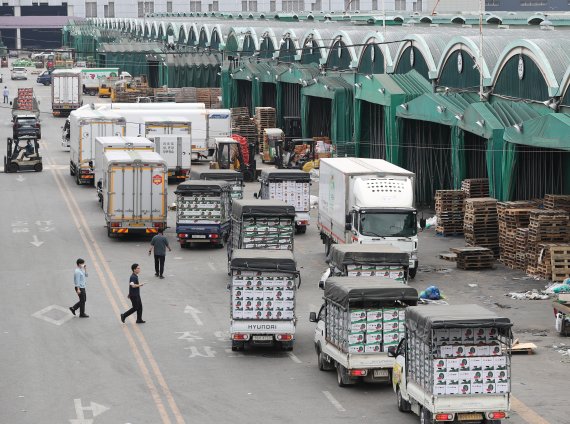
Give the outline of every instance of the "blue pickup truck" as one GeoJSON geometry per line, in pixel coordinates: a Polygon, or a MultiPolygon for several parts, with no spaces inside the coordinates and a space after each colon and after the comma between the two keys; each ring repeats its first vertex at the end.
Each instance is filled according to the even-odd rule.
{"type": "Polygon", "coordinates": [[[52,77],[52,71],[50,70],[44,70],[37,78],[37,83],[42,84],[46,86],[51,85],[52,77]]]}

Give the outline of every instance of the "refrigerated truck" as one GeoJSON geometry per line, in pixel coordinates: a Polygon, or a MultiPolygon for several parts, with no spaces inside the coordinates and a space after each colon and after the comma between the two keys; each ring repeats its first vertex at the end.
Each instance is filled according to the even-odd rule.
{"type": "Polygon", "coordinates": [[[97,137],[114,136],[125,136],[125,131],[126,123],[124,118],[114,112],[93,110],[91,107],[84,107],[75,111],[70,114],[69,134],[70,163],[70,174],[75,177],[75,180],[78,185],[85,184],[93,184],[95,167],[95,141],[97,137]]]}
{"type": "Polygon", "coordinates": [[[381,159],[345,158],[326,158],[320,160],[318,226],[327,256],[333,243],[384,244],[395,246],[409,254],[409,277],[414,278],[418,268],[418,256],[417,211],[414,205],[414,192],[415,174],[381,159]]]}
{"type": "Polygon", "coordinates": [[[104,172],[102,182],[103,207],[108,236],[131,234],[155,234],[167,227],[167,163],[158,153],[140,150],[105,151],[102,164],[104,172]]]}
{"type": "Polygon", "coordinates": [[[100,81],[105,81],[109,78],[113,78],[119,76],[119,68],[79,68],[81,77],[81,83],[82,93],[93,96],[97,95],[99,91],[100,81]]]}
{"type": "Polygon", "coordinates": [[[161,120],[146,121],[145,130],[145,137],[151,140],[155,143],[155,151],[160,154],[167,161],[169,168],[168,177],[172,180],[184,181],[189,177],[193,155],[192,148],[192,126],[190,122],[175,118],[166,118],[161,120]]]}
{"type": "Polygon", "coordinates": [[[139,137],[109,136],[104,137],[97,137],[95,141],[95,152],[93,164],[94,166],[94,183],[96,187],[99,200],[101,203],[103,198],[102,193],[102,189],[104,154],[108,151],[137,150],[143,150],[151,152],[155,151],[155,146],[153,142],[145,138],[139,137]]]}
{"type": "Polygon", "coordinates": [[[60,70],[54,70],[52,74],[51,95],[53,116],[68,116],[72,111],[81,107],[82,103],[81,70],[77,69],[64,69],[60,70]]]}

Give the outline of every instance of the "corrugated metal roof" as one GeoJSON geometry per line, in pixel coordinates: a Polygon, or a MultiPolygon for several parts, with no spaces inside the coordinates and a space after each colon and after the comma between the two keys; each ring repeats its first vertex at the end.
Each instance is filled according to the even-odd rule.
{"type": "Polygon", "coordinates": [[[403,90],[405,94],[412,95],[420,95],[432,90],[431,84],[416,71],[413,70],[405,74],[390,74],[391,79],[403,90]]]}

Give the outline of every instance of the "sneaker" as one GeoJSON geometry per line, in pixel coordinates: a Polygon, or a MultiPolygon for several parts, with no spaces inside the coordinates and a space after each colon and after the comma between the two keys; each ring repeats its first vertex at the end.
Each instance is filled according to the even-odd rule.
{"type": "Polygon", "coordinates": [[[120,318],[122,322],[123,323],[124,323],[126,318],[124,314],[122,313],[120,314],[120,318]]]}
{"type": "Polygon", "coordinates": [[[160,275],[157,273],[155,273],[155,277],[158,277],[160,275]]]}
{"type": "Polygon", "coordinates": [[[76,313],[74,309],[72,308],[74,307],[69,307],[69,309],[74,316],[76,315],[76,313]]]}
{"type": "Polygon", "coordinates": [[[159,276],[160,279],[164,279],[165,277],[162,275],[159,276]]]}
{"type": "Polygon", "coordinates": [[[79,315],[80,318],[87,318],[90,316],[86,314],[82,314],[84,315],[79,315]]]}
{"type": "Polygon", "coordinates": [[[147,322],[143,320],[138,321],[137,319],[136,323],[138,324],[142,324],[147,322]]]}

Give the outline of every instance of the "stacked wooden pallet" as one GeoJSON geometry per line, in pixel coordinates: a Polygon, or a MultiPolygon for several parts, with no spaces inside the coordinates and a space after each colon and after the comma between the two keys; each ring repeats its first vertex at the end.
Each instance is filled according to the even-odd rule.
{"type": "Polygon", "coordinates": [[[217,87],[214,87],[210,88],[210,108],[215,109],[221,108],[222,106],[222,89],[217,87]]]}
{"type": "Polygon", "coordinates": [[[539,245],[542,243],[560,243],[562,244],[570,242],[570,218],[569,213],[561,210],[546,210],[536,209],[531,211],[529,227],[527,253],[527,273],[531,275],[539,275],[538,267],[540,256],[543,252],[539,245]]]}
{"type": "Polygon", "coordinates": [[[465,193],[461,190],[437,190],[435,197],[435,207],[437,220],[436,233],[443,236],[463,234],[464,215],[465,207],[464,203],[465,193]]]}
{"type": "Polygon", "coordinates": [[[529,228],[517,228],[516,232],[515,253],[515,267],[521,270],[526,271],[527,267],[527,259],[528,237],[529,228]]]}
{"type": "Polygon", "coordinates": [[[499,236],[497,206],[497,200],[492,198],[487,197],[485,198],[470,198],[465,200],[465,211],[464,226],[465,240],[469,246],[485,247],[491,249],[496,257],[499,255],[499,236]]]}
{"type": "Polygon", "coordinates": [[[570,245],[566,245],[562,246],[555,246],[550,248],[551,270],[551,279],[556,282],[563,281],[567,278],[570,278],[570,245]]]}
{"type": "Polygon", "coordinates": [[[544,207],[547,209],[552,210],[550,209],[562,210],[570,212],[570,195],[560,195],[546,194],[544,200],[544,207]]]}
{"type": "Polygon", "coordinates": [[[536,271],[533,275],[542,279],[549,280],[552,278],[551,248],[559,246],[566,246],[562,244],[552,243],[538,243],[537,246],[538,257],[537,262],[536,271]]]}
{"type": "Polygon", "coordinates": [[[526,201],[517,201],[515,202],[498,202],[497,207],[499,226],[499,235],[500,261],[507,266],[514,268],[516,267],[516,237],[517,229],[522,228],[528,228],[530,217],[530,211],[535,208],[534,203],[526,201]]]}
{"type": "Polygon", "coordinates": [[[248,141],[248,143],[257,143],[257,132],[255,124],[249,116],[249,111],[247,107],[231,108],[232,133],[245,137],[248,141]]]}
{"type": "Polygon", "coordinates": [[[473,179],[467,179],[463,180],[461,188],[466,194],[466,198],[484,198],[489,197],[489,180],[485,178],[477,178],[473,179]]]}
{"type": "Polygon", "coordinates": [[[256,107],[255,112],[254,121],[257,129],[258,137],[258,144],[260,153],[264,152],[263,151],[263,141],[264,133],[263,131],[267,128],[276,128],[276,113],[274,108],[270,107],[256,107]]]}
{"type": "Polygon", "coordinates": [[[457,268],[464,269],[464,270],[492,268],[495,258],[494,252],[490,249],[477,246],[472,247],[467,247],[451,248],[450,251],[456,254],[456,258],[457,268]]]}
{"type": "Polygon", "coordinates": [[[180,89],[178,88],[171,88],[161,87],[159,88],[155,88],[154,91],[154,102],[173,102],[175,101],[175,97],[177,93],[180,89]]]}
{"type": "Polygon", "coordinates": [[[175,98],[175,102],[180,103],[196,103],[197,101],[197,92],[195,87],[183,87],[176,93],[175,98]]]}

